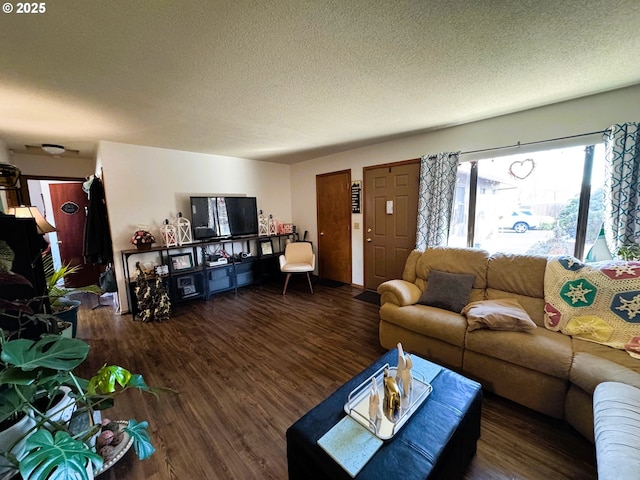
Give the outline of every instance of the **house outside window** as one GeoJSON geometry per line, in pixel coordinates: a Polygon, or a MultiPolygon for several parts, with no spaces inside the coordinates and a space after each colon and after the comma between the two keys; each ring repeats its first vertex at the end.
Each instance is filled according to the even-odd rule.
{"type": "Polygon", "coordinates": [[[471,246],[487,250],[491,253],[498,252],[547,255],[570,254],[583,259],[597,238],[603,219],[604,149],[602,143],[592,147],[580,146],[478,160],[475,166],[470,162],[463,162],[459,167],[454,204],[454,213],[450,230],[449,245],[458,247],[471,246]],[[590,186],[588,213],[585,221],[578,223],[581,190],[590,186]],[[585,162],[591,162],[591,175],[583,188],[585,167],[585,162]],[[583,249],[579,243],[576,250],[576,240],[581,234],[585,239],[583,249]],[[469,225],[470,213],[474,221],[469,225]],[[473,197],[476,203],[470,205],[473,197]]]}

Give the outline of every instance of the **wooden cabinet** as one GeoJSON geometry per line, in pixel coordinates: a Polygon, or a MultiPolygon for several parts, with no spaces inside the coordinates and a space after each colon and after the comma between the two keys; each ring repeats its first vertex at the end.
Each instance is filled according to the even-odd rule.
{"type": "Polygon", "coordinates": [[[279,275],[278,256],[283,253],[287,243],[292,240],[291,235],[278,235],[266,237],[253,237],[233,238],[199,242],[175,247],[154,247],[144,251],[135,249],[125,250],[121,252],[125,278],[128,284],[127,297],[130,312],[135,315],[138,313],[135,295],[136,275],[136,263],[140,262],[149,279],[161,276],[173,305],[189,300],[210,298],[216,294],[232,290],[237,293],[237,288],[262,282],[279,275]]]}

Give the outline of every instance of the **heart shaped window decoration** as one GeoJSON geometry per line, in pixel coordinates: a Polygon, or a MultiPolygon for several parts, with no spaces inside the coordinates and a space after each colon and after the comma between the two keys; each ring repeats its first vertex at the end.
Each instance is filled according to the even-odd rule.
{"type": "Polygon", "coordinates": [[[522,180],[526,179],[535,169],[535,163],[533,159],[527,159],[522,161],[515,161],[510,165],[509,170],[509,174],[513,177],[522,180]]]}

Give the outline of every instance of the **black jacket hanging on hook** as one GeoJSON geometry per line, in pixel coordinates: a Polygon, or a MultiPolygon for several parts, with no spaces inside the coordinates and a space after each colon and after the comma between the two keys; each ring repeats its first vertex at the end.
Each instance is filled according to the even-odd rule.
{"type": "Polygon", "coordinates": [[[100,178],[95,177],[91,183],[89,191],[89,204],[85,226],[84,245],[84,255],[86,263],[108,264],[113,262],[113,249],[108,220],[104,188],[100,178]]]}

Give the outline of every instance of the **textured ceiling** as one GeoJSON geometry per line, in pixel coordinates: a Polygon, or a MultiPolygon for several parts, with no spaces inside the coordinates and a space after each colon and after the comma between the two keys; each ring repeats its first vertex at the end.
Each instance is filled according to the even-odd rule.
{"type": "Polygon", "coordinates": [[[178,1],[164,0],[47,1],[45,14],[0,14],[0,137],[15,151],[24,151],[24,145],[59,143],[80,151],[83,156],[93,157],[98,140],[103,140],[290,163],[403,136],[522,110],[640,83],[639,47],[640,3],[636,0],[452,0],[448,1],[406,0],[227,0],[178,1]]]}

